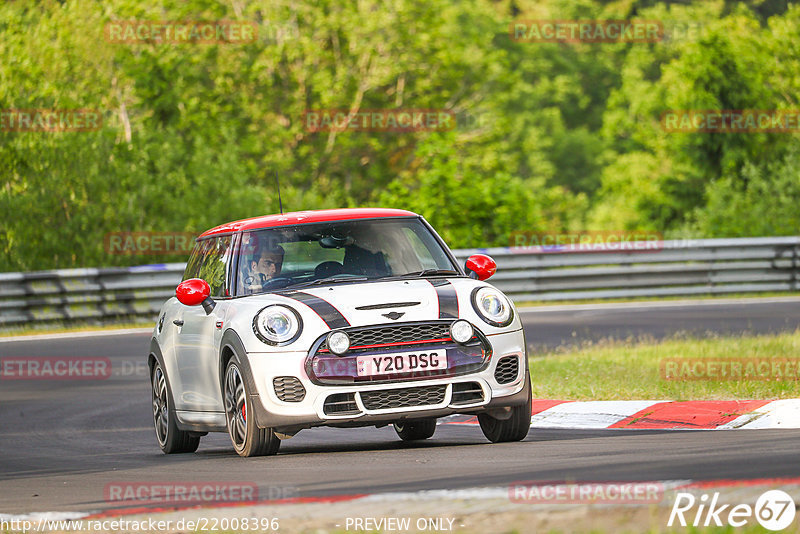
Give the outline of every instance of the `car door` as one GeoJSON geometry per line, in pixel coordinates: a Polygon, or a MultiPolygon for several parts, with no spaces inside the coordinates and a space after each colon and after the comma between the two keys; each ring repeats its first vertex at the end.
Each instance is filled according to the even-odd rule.
{"type": "Polygon", "coordinates": [[[208,282],[211,289],[211,296],[218,302],[213,311],[207,315],[202,306],[183,306],[183,312],[178,322],[178,332],[176,336],[176,363],[180,382],[182,386],[180,398],[174,399],[178,410],[223,412],[219,377],[218,352],[222,331],[216,324],[222,325],[227,307],[228,289],[228,275],[231,252],[231,236],[211,237],[203,245],[202,256],[196,276],[208,282]]]}

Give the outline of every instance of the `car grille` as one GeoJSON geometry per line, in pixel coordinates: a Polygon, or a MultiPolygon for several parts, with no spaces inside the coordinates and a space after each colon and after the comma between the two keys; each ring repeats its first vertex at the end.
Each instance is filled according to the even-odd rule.
{"type": "Polygon", "coordinates": [[[295,377],[285,376],[280,377],[275,377],[273,380],[273,384],[277,398],[285,402],[301,402],[304,398],[306,393],[305,389],[299,379],[295,377]]]}
{"type": "Polygon", "coordinates": [[[369,410],[391,409],[441,404],[444,400],[446,391],[446,385],[437,385],[433,386],[360,392],[361,399],[365,407],[369,410]]]}
{"type": "Polygon", "coordinates": [[[476,403],[483,401],[484,397],[483,391],[479,384],[475,382],[467,382],[453,384],[451,405],[462,405],[476,403]]]}
{"type": "MultiPolygon", "coordinates": [[[[360,347],[376,345],[391,345],[399,343],[421,342],[433,340],[442,341],[450,341],[449,327],[451,322],[447,322],[408,324],[395,325],[369,328],[361,328],[349,330],[345,330],[349,335],[351,343],[351,350],[356,350],[360,347]]],[[[320,351],[328,351],[324,341],[319,348],[320,351]]]]}
{"type": "Polygon", "coordinates": [[[338,393],[327,397],[323,406],[323,410],[326,415],[347,415],[360,413],[355,401],[355,397],[354,393],[338,393]]]}
{"type": "Polygon", "coordinates": [[[306,360],[305,368],[312,383],[323,385],[348,385],[368,383],[374,384],[427,379],[443,376],[457,376],[476,372],[488,366],[492,355],[491,343],[476,327],[473,338],[467,343],[461,345],[451,339],[449,330],[453,320],[432,320],[432,321],[343,328],[350,338],[351,348],[341,356],[331,353],[326,346],[327,333],[320,335],[313,344],[306,360]],[[358,374],[358,358],[363,355],[384,356],[396,351],[419,351],[439,350],[447,353],[448,369],[397,372],[393,374],[371,376],[358,374]]]}
{"type": "Polygon", "coordinates": [[[519,371],[519,360],[517,356],[508,356],[499,360],[494,374],[496,381],[500,384],[505,384],[513,382],[517,378],[519,371]]]}

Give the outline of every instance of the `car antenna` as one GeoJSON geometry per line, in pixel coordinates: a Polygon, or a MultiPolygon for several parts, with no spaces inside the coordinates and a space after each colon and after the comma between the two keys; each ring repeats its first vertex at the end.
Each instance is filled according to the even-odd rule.
{"type": "Polygon", "coordinates": [[[279,204],[279,209],[282,216],[283,214],[282,201],[281,199],[280,186],[277,169],[275,172],[275,176],[277,188],[279,204]]]}

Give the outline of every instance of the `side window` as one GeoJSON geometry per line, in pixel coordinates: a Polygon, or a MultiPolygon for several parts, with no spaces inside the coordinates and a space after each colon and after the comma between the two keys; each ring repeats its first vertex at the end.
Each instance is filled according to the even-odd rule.
{"type": "Polygon", "coordinates": [[[231,241],[231,236],[224,236],[207,240],[197,277],[203,279],[209,284],[211,291],[211,296],[219,297],[224,295],[225,282],[227,267],[228,257],[231,241]]]}
{"type": "Polygon", "coordinates": [[[200,242],[196,242],[187,264],[182,281],[193,278],[197,278],[202,258],[203,258],[205,245],[207,244],[207,241],[202,241],[200,242]]]}

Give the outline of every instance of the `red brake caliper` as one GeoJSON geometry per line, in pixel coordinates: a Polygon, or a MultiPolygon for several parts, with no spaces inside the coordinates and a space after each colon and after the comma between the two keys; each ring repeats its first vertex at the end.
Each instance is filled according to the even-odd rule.
{"type": "Polygon", "coordinates": [[[242,412],[243,420],[246,421],[246,404],[243,404],[242,408],[242,412]]]}

